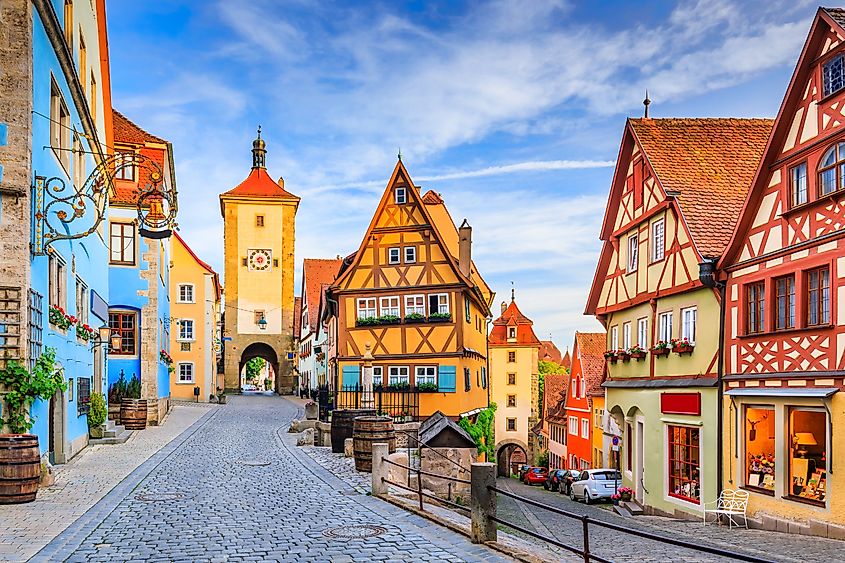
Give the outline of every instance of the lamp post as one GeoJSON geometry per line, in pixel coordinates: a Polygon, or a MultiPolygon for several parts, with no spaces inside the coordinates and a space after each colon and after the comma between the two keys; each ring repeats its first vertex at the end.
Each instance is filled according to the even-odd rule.
{"type": "Polygon", "coordinates": [[[112,352],[119,349],[121,344],[121,335],[117,332],[112,332],[111,328],[106,323],[98,328],[98,333],[96,338],[92,342],[92,346],[108,346],[107,351],[112,352]]]}
{"type": "Polygon", "coordinates": [[[365,409],[372,409],[374,406],[373,379],[373,366],[372,364],[374,357],[371,352],[371,346],[369,342],[365,343],[365,352],[362,359],[364,360],[362,376],[362,398],[361,407],[365,409]]]}

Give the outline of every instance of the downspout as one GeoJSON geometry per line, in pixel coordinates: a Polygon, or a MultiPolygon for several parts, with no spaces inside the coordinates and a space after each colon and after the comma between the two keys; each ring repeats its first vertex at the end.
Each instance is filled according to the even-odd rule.
{"type": "Polygon", "coordinates": [[[338,331],[339,323],[339,302],[327,296],[326,300],[330,303],[334,304],[336,321],[334,327],[334,341],[336,349],[336,352],[334,360],[334,371],[332,379],[332,391],[338,388],[337,381],[338,374],[337,365],[337,355],[339,351],[338,331]]]}
{"type": "Polygon", "coordinates": [[[726,316],[726,282],[717,280],[716,259],[704,259],[699,265],[699,278],[704,286],[719,291],[719,309],[720,313],[719,324],[719,338],[717,352],[717,480],[717,497],[721,495],[723,487],[723,410],[724,390],[723,386],[724,368],[724,347],[726,316]]]}

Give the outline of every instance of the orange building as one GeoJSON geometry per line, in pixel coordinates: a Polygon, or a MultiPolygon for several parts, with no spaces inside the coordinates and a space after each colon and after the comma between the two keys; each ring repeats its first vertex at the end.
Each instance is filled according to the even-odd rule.
{"type": "Polygon", "coordinates": [[[603,398],[605,393],[601,387],[605,363],[604,357],[605,333],[576,333],[573,347],[571,373],[569,377],[569,390],[565,399],[565,414],[567,422],[567,469],[588,469],[594,466],[593,443],[593,398],[597,396],[603,398]]]}
{"type": "Polygon", "coordinates": [[[400,160],[395,168],[356,253],[344,261],[337,278],[327,290],[327,300],[334,306],[329,323],[329,370],[340,408],[353,406],[344,402],[345,391],[358,385],[367,387],[370,381],[382,391],[410,391],[408,398],[418,405],[385,405],[380,409],[396,417],[426,417],[439,410],[452,418],[488,406],[488,392],[486,346],[488,316],[494,295],[478,272],[471,258],[471,228],[465,220],[458,230],[439,195],[431,190],[422,196],[400,160]]]}

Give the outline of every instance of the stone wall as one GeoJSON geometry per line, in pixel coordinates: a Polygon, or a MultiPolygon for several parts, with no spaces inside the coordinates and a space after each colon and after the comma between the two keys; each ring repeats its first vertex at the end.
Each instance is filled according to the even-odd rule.
{"type": "Polygon", "coordinates": [[[168,409],[168,403],[162,400],[158,395],[159,344],[157,339],[160,325],[158,307],[160,298],[158,288],[159,264],[160,252],[159,241],[143,238],[143,243],[147,245],[147,249],[142,255],[142,259],[147,265],[146,269],[141,268],[138,272],[148,289],[138,291],[138,295],[147,299],[140,312],[140,323],[141,331],[139,355],[141,366],[141,398],[148,400],[147,425],[158,425],[162,420],[168,409]]]}
{"type": "MultiPolygon", "coordinates": [[[[477,450],[473,448],[423,448],[421,455],[421,467],[423,471],[447,477],[458,478],[466,480],[470,479],[469,467],[477,458],[477,450]]],[[[470,484],[461,483],[424,475],[423,480],[423,488],[431,491],[436,495],[445,499],[450,498],[454,502],[461,499],[465,504],[469,504],[470,484]]]]}

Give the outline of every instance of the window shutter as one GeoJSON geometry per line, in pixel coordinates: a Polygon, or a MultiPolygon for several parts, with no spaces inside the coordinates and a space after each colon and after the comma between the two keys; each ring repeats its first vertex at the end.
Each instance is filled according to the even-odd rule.
{"type": "Polygon", "coordinates": [[[487,374],[486,367],[482,366],[481,370],[482,388],[486,389],[487,387],[487,374]]]}
{"type": "Polygon", "coordinates": [[[342,367],[342,385],[343,387],[356,385],[360,383],[360,367],[356,365],[348,365],[342,367]]]}
{"type": "Polygon", "coordinates": [[[456,366],[441,366],[439,367],[438,382],[438,391],[443,392],[449,392],[453,393],[456,392],[456,366]]]}

